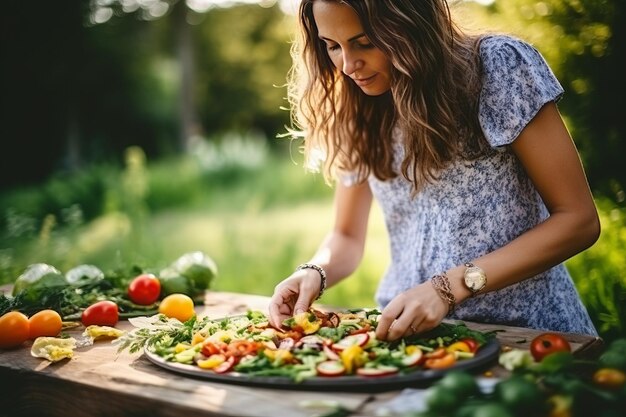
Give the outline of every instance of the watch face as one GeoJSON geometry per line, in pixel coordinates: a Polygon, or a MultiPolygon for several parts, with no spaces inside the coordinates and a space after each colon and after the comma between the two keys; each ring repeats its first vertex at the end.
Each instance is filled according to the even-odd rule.
{"type": "Polygon", "coordinates": [[[478,291],[484,287],[486,283],[486,276],[483,270],[477,267],[469,267],[465,272],[465,283],[469,289],[473,292],[478,291]]]}

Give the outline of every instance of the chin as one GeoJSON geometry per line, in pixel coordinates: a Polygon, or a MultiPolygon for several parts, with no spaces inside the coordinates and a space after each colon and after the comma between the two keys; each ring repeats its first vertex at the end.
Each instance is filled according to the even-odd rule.
{"type": "Polygon", "coordinates": [[[373,89],[363,88],[361,89],[363,93],[369,96],[376,97],[381,96],[385,94],[391,90],[389,88],[382,90],[384,89],[373,89]]]}

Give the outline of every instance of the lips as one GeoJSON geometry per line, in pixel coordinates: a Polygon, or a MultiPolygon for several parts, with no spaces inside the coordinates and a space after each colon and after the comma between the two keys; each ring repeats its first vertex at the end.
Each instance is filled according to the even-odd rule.
{"type": "Polygon", "coordinates": [[[361,87],[367,86],[373,82],[377,74],[372,75],[372,76],[364,78],[355,78],[353,79],[356,84],[361,87]]]}

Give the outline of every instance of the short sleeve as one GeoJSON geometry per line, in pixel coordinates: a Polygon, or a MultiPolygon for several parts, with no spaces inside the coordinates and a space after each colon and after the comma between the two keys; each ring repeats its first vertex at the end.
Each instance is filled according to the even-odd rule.
{"type": "Polygon", "coordinates": [[[483,68],[483,82],[479,104],[479,122],[487,140],[494,148],[511,144],[542,107],[546,103],[560,100],[564,91],[561,85],[544,59],[536,49],[527,43],[509,36],[491,36],[483,39],[480,46],[480,52],[483,68]]]}

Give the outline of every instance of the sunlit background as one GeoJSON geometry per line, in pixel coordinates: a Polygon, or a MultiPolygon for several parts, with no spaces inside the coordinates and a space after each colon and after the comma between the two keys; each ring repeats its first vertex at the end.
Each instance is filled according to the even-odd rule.
{"type": "MultiPolygon", "coordinates": [[[[2,46],[0,136],[3,149],[0,170],[0,283],[11,283],[30,263],[47,262],[64,271],[79,264],[91,263],[105,270],[134,266],[157,271],[183,253],[200,249],[215,259],[220,272],[213,289],[270,295],[275,284],[310,257],[332,222],[332,188],[301,166],[300,143],[279,137],[289,125],[285,81],[290,65],[289,47],[294,34],[297,0],[90,0],[69,0],[61,2],[11,1],[3,5],[0,20],[2,46]]],[[[529,41],[540,50],[567,91],[560,108],[581,154],[601,215],[603,234],[598,244],[567,263],[598,328],[607,339],[626,334],[626,232],[623,158],[626,153],[624,105],[626,25],[626,3],[620,0],[483,0],[450,2],[456,17],[468,31],[505,31],[529,41]]],[[[375,205],[364,262],[355,274],[325,295],[323,303],[355,307],[371,306],[376,285],[388,264],[387,241],[379,210],[375,205]]]]}

